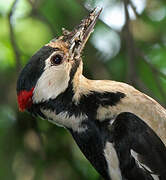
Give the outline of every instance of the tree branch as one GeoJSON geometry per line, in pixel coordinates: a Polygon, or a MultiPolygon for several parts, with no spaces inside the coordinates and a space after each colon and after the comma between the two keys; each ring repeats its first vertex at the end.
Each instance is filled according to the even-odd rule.
{"type": "MultiPolygon", "coordinates": [[[[166,78],[166,74],[165,74],[159,70],[150,62],[151,60],[138,48],[136,48],[137,54],[137,55],[141,57],[144,62],[149,66],[153,74],[153,76],[155,80],[155,81],[160,93],[164,100],[166,99],[166,95],[162,86],[160,80],[158,76],[160,76],[164,78],[165,80],[166,78]]],[[[166,103],[165,104],[166,106],[166,103]]]]}
{"type": "Polygon", "coordinates": [[[133,11],[137,18],[138,17],[141,16],[137,13],[136,8],[132,2],[133,1],[129,0],[129,3],[133,11]]]}
{"type": "Polygon", "coordinates": [[[147,94],[152,97],[156,100],[163,106],[165,107],[166,104],[164,102],[164,105],[162,101],[161,103],[161,100],[155,96],[154,98],[154,94],[151,89],[149,89],[145,83],[138,77],[136,80],[136,83],[137,85],[141,90],[142,91],[146,94],[147,94]]]}
{"type": "MultiPolygon", "coordinates": [[[[132,32],[131,34],[129,25],[130,21],[128,9],[128,4],[131,3],[130,0],[123,0],[124,2],[125,13],[126,21],[124,29],[125,31],[125,38],[128,55],[129,56],[128,63],[128,68],[127,81],[131,84],[135,86],[135,85],[141,88],[142,90],[147,91],[147,88],[145,87],[143,82],[138,78],[137,73],[136,66],[137,62],[137,58],[138,56],[142,57],[142,58],[151,69],[154,76],[155,81],[161,95],[165,100],[166,98],[166,96],[159,79],[155,74],[160,75],[165,78],[166,78],[166,75],[160,71],[152,64],[150,62],[147,58],[136,46],[133,39],[132,32]]],[[[148,89],[148,91],[151,95],[151,93],[148,89]]]]}
{"type": "Polygon", "coordinates": [[[54,37],[58,35],[57,34],[54,28],[54,27],[49,21],[38,9],[39,5],[40,5],[38,1],[34,1],[34,2],[30,0],[27,0],[29,4],[30,4],[32,8],[31,15],[37,18],[41,21],[48,26],[51,31],[51,32],[54,37]]]}
{"type": "Polygon", "coordinates": [[[138,48],[136,48],[137,54],[137,55],[141,57],[144,62],[150,67],[153,72],[159,75],[165,79],[166,79],[166,74],[162,72],[158,69],[152,64],[150,59],[143,53],[145,52],[143,52],[138,48]]]}
{"type": "Polygon", "coordinates": [[[125,17],[126,21],[124,28],[125,42],[126,42],[127,52],[129,57],[128,60],[128,67],[127,78],[127,82],[133,85],[136,85],[136,80],[137,76],[136,65],[137,59],[135,51],[135,46],[134,42],[133,37],[130,31],[130,21],[128,9],[128,5],[129,1],[127,0],[123,0],[124,2],[125,17]]]}
{"type": "Polygon", "coordinates": [[[9,31],[9,35],[11,44],[15,55],[16,67],[16,71],[19,72],[21,68],[21,63],[20,52],[17,45],[14,33],[13,25],[12,24],[12,18],[16,5],[18,1],[19,0],[15,0],[12,5],[10,10],[8,14],[9,31]]]}

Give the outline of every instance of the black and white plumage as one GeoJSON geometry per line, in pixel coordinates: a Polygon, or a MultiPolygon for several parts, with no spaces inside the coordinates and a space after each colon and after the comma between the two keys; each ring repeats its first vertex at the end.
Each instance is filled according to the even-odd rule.
{"type": "Polygon", "coordinates": [[[17,84],[17,88],[18,102],[20,110],[27,110],[36,116],[41,116],[41,117],[68,129],[83,153],[100,174],[107,180],[166,180],[166,110],[156,102],[156,101],[127,84],[113,81],[101,80],[89,80],[82,75],[82,70],[83,66],[81,56],[82,50],[92,31],[100,12],[94,9],[87,18],[83,19],[80,24],[71,32],[64,30],[63,35],[47,44],[38,51],[29,61],[20,74],[17,84]]]}

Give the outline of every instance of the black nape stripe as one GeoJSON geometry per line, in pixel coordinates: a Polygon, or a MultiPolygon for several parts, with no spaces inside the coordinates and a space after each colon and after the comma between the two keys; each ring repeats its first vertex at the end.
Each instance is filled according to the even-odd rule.
{"type": "Polygon", "coordinates": [[[80,100],[79,106],[83,109],[84,109],[85,112],[90,115],[91,114],[93,114],[93,116],[96,116],[96,112],[98,108],[100,105],[103,106],[114,106],[118,103],[119,103],[121,99],[125,97],[125,94],[120,92],[100,92],[92,91],[91,93],[87,95],[83,95],[80,100]]]}
{"type": "Polygon", "coordinates": [[[114,106],[119,103],[121,99],[125,97],[125,94],[120,92],[115,92],[117,93],[111,92],[105,92],[101,93],[93,91],[90,94],[86,95],[82,95],[82,96],[78,104],[75,104],[72,100],[74,93],[71,86],[65,92],[61,94],[55,99],[50,99],[47,101],[39,104],[37,105],[41,107],[44,109],[48,109],[54,111],[58,114],[62,112],[67,111],[70,117],[71,116],[73,115],[78,116],[82,114],[86,114],[89,117],[93,119],[97,118],[96,117],[97,110],[100,105],[103,106],[114,106]]]}
{"type": "Polygon", "coordinates": [[[71,69],[70,76],[69,87],[71,85],[73,78],[80,64],[81,60],[82,59],[76,59],[76,61],[75,59],[71,69]]]}
{"type": "Polygon", "coordinates": [[[56,52],[56,48],[55,48],[48,46],[44,46],[34,54],[26,65],[21,72],[18,79],[17,84],[17,92],[18,94],[21,90],[25,90],[29,91],[32,87],[35,87],[37,81],[41,75],[44,70],[45,65],[45,61],[55,50],[56,52]]]}

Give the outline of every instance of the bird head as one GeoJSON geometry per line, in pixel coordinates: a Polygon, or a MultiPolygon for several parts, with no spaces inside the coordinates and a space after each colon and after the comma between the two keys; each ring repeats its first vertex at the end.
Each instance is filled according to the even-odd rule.
{"type": "Polygon", "coordinates": [[[79,25],[71,31],[66,31],[68,30],[63,29],[63,34],[58,38],[56,38],[51,41],[34,54],[26,65],[21,72],[17,82],[17,95],[19,108],[21,111],[28,110],[30,111],[33,104],[41,103],[49,100],[50,99],[55,99],[59,94],[64,92],[72,81],[74,75],[79,68],[80,73],[82,69],[82,65],[81,54],[83,49],[96,23],[98,17],[101,11],[101,10],[94,9],[87,17],[83,19],[79,25]]]}

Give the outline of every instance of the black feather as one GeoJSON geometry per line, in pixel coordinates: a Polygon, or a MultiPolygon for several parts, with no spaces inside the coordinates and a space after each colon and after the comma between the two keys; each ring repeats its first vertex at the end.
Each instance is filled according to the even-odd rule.
{"type": "Polygon", "coordinates": [[[17,83],[17,93],[18,93],[22,90],[27,90],[27,91],[31,90],[32,87],[35,87],[37,81],[43,72],[44,70],[45,64],[45,60],[57,49],[49,46],[43,46],[42,48],[33,55],[28,63],[23,69],[20,74],[17,83]]]}
{"type": "Polygon", "coordinates": [[[99,92],[92,91],[87,95],[82,95],[78,104],[75,104],[72,100],[74,93],[72,89],[74,89],[72,87],[68,87],[68,88],[65,92],[60,94],[56,99],[50,99],[47,101],[42,103],[38,103],[38,107],[39,106],[44,109],[53,110],[51,111],[56,111],[56,114],[58,114],[62,112],[68,112],[69,116],[75,115],[76,117],[82,115],[80,114],[85,114],[89,117],[94,119],[96,116],[97,110],[100,105],[105,106],[114,106],[118,103],[119,103],[121,99],[125,97],[125,94],[124,94],[120,92],[103,92],[99,93],[99,92]]]}
{"type": "Polygon", "coordinates": [[[166,179],[166,148],[162,141],[160,139],[152,129],[143,121],[140,118],[133,114],[128,112],[126,112],[118,115],[111,127],[111,141],[115,144],[115,148],[119,157],[121,170],[125,178],[135,180],[139,179],[144,180],[148,179],[153,179],[150,174],[149,171],[139,167],[134,159],[131,154],[131,150],[133,150],[137,153],[139,154],[140,161],[148,167],[155,174],[160,175],[160,179],[166,179]]]}
{"type": "Polygon", "coordinates": [[[103,177],[106,180],[110,180],[107,164],[106,160],[104,156],[104,149],[106,141],[105,134],[104,130],[102,135],[102,133],[96,123],[91,119],[86,120],[82,125],[87,127],[88,128],[84,131],[80,133],[72,131],[71,129],[69,130],[71,133],[77,144],[85,156],[91,163],[95,168],[103,177]]]}

